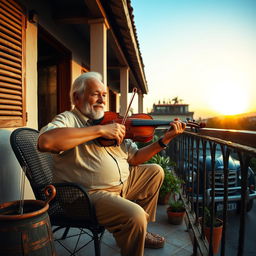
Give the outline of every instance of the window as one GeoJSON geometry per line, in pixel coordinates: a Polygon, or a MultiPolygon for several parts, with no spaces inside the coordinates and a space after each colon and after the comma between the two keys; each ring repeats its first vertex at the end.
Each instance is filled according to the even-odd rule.
{"type": "Polygon", "coordinates": [[[1,16],[0,25],[0,127],[13,127],[24,126],[26,123],[25,112],[24,75],[24,60],[25,26],[25,18],[21,6],[12,0],[0,0],[0,12],[1,16]]]}

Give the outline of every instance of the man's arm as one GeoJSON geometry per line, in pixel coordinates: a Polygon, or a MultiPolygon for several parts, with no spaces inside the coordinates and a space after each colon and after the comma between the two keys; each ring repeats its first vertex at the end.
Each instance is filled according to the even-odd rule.
{"type": "Polygon", "coordinates": [[[117,123],[112,124],[91,126],[82,128],[56,128],[45,132],[45,133],[41,134],[38,140],[38,147],[40,151],[44,151],[57,152],[64,151],[75,147],[76,146],[100,137],[103,137],[109,139],[113,139],[117,140],[117,143],[120,144],[124,138],[125,132],[125,126],[117,123]]]}
{"type": "MultiPolygon", "coordinates": [[[[154,155],[158,153],[163,149],[157,141],[153,143],[138,150],[133,157],[129,160],[129,164],[132,165],[138,165],[143,163],[151,159],[154,155]]],[[[179,121],[178,121],[171,124],[172,127],[166,132],[162,138],[162,142],[167,145],[171,140],[180,134],[184,131],[186,126],[185,123],[183,123],[179,121]]]]}

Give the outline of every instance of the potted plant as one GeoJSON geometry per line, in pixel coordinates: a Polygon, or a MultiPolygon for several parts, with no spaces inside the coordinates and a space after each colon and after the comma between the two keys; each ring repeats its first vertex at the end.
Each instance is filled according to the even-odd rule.
{"type": "MultiPolygon", "coordinates": [[[[213,220],[213,226],[212,245],[213,253],[216,254],[218,253],[221,240],[222,236],[223,222],[221,219],[216,217],[214,213],[213,220]]],[[[207,240],[210,244],[211,234],[211,222],[212,218],[211,211],[208,207],[204,207],[204,233],[207,240]]],[[[199,219],[202,225],[202,218],[199,219]]]]}
{"type": "Polygon", "coordinates": [[[175,164],[169,157],[165,156],[161,156],[160,154],[157,154],[151,158],[148,162],[149,163],[154,163],[158,164],[163,168],[165,176],[161,187],[159,193],[158,203],[164,205],[168,204],[170,197],[172,193],[176,193],[179,189],[182,182],[179,178],[175,176],[171,169],[174,169],[175,165],[175,164]]]}
{"type": "Polygon", "coordinates": [[[165,172],[165,177],[162,185],[160,189],[159,196],[159,202],[161,205],[161,199],[164,198],[163,204],[168,204],[171,198],[175,201],[177,197],[180,193],[181,185],[183,184],[183,180],[182,180],[173,173],[172,171],[168,170],[166,171],[165,172]]]}
{"type": "Polygon", "coordinates": [[[184,202],[180,199],[178,200],[170,200],[169,206],[167,209],[167,214],[169,223],[176,225],[178,225],[182,223],[185,215],[185,206],[184,202]]]}

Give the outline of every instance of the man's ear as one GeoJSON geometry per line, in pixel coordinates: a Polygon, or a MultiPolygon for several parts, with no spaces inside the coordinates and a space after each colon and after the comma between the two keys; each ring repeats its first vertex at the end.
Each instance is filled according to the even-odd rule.
{"type": "Polygon", "coordinates": [[[77,103],[78,99],[79,101],[79,96],[77,92],[74,92],[73,95],[74,103],[77,103]]]}

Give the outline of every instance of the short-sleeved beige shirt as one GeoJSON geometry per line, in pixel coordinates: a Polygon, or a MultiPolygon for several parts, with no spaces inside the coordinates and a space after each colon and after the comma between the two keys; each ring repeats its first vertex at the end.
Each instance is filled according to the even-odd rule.
{"type": "MultiPolygon", "coordinates": [[[[129,166],[128,161],[135,154],[138,149],[136,144],[130,140],[125,140],[119,147],[101,147],[95,141],[91,141],[84,143],[66,151],[61,152],[58,154],[54,154],[54,170],[53,174],[54,178],[54,182],[75,182],[84,185],[88,190],[93,189],[101,189],[119,185],[127,179],[129,175],[129,166]]],[[[52,129],[58,128],[71,127],[79,128],[89,126],[91,125],[89,119],[82,114],[76,107],[74,110],[64,112],[58,115],[47,125],[41,129],[40,134],[52,129]]]]}

